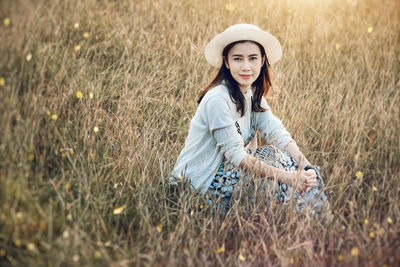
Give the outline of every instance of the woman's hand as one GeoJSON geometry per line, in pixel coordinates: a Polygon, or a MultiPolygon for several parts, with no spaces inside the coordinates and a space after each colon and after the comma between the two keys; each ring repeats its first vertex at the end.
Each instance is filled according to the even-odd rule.
{"type": "Polygon", "coordinates": [[[292,171],[291,185],[297,190],[301,192],[308,192],[312,187],[316,187],[317,185],[317,176],[315,172],[315,171],[310,169],[310,170],[305,171],[305,170],[296,171],[292,171]]]}

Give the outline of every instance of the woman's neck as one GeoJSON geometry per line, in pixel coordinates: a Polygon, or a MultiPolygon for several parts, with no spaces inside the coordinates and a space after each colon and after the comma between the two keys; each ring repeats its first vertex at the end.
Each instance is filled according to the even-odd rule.
{"type": "Polygon", "coordinates": [[[241,89],[242,94],[246,94],[250,87],[251,86],[243,86],[245,87],[239,86],[240,91],[241,89]]]}

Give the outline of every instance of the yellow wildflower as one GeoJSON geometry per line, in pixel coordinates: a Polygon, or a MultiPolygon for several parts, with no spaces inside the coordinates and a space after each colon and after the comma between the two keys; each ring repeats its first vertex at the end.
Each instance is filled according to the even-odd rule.
{"type": "Polygon", "coordinates": [[[93,129],[96,134],[99,130],[99,129],[96,125],[93,129]]]}
{"type": "Polygon", "coordinates": [[[24,215],[23,214],[22,212],[17,212],[16,215],[16,219],[18,220],[22,220],[24,215]]]}
{"type": "Polygon", "coordinates": [[[157,230],[160,234],[162,231],[162,224],[158,224],[156,227],[157,230]]]}
{"type": "Polygon", "coordinates": [[[222,247],[221,247],[217,249],[217,253],[220,253],[218,254],[225,252],[225,249],[223,245],[222,247]]]}
{"type": "Polygon", "coordinates": [[[92,99],[93,99],[94,95],[93,92],[90,92],[89,94],[89,98],[92,99]]]}
{"type": "Polygon", "coordinates": [[[46,109],[45,114],[46,112],[46,115],[50,116],[51,113],[50,110],[46,109]]]}
{"type": "Polygon", "coordinates": [[[0,86],[4,87],[5,85],[5,79],[2,77],[0,77],[0,86]]]}
{"type": "Polygon", "coordinates": [[[0,257],[4,257],[6,255],[6,251],[4,249],[0,249],[0,257]]]}
{"type": "Polygon", "coordinates": [[[64,186],[65,189],[68,190],[71,188],[71,185],[68,181],[64,186]]]}
{"type": "Polygon", "coordinates": [[[34,154],[32,153],[31,152],[28,156],[28,160],[31,161],[35,160],[34,159],[34,154]]]}
{"type": "Polygon", "coordinates": [[[80,45],[75,45],[74,48],[75,51],[79,51],[81,47],[80,45]]]}
{"type": "Polygon", "coordinates": [[[116,208],[113,210],[113,214],[116,215],[122,213],[122,211],[126,208],[126,204],[125,204],[120,207],[116,208]]]}
{"type": "Polygon", "coordinates": [[[88,32],[84,32],[83,35],[84,38],[88,38],[89,37],[89,33],[88,32]]]}
{"type": "Polygon", "coordinates": [[[225,7],[227,10],[231,12],[235,10],[237,6],[236,3],[233,3],[231,2],[227,4],[226,3],[225,7]]]}
{"type": "Polygon", "coordinates": [[[377,188],[374,184],[372,187],[373,191],[377,191],[377,188]]]}
{"type": "Polygon", "coordinates": [[[340,253],[337,257],[338,261],[342,261],[343,259],[343,255],[341,254],[340,253]]]}
{"type": "Polygon", "coordinates": [[[238,257],[240,261],[244,261],[247,259],[241,254],[239,254],[239,257],[238,257]]]}
{"type": "Polygon", "coordinates": [[[16,239],[14,242],[14,243],[16,247],[20,247],[22,243],[20,239],[16,239]]]}
{"type": "Polygon", "coordinates": [[[201,203],[199,207],[201,209],[203,209],[203,205],[201,203]]]}
{"type": "Polygon", "coordinates": [[[339,44],[341,43],[336,43],[335,48],[337,50],[339,50],[341,45],[339,44]]]}
{"type": "Polygon", "coordinates": [[[70,154],[73,155],[74,155],[74,150],[71,148],[69,151],[70,154]]]}
{"type": "Polygon", "coordinates": [[[289,264],[294,264],[295,263],[294,258],[291,258],[289,262],[291,263],[289,264]]]}
{"type": "Polygon", "coordinates": [[[28,53],[26,57],[26,61],[29,61],[27,62],[31,61],[32,58],[32,54],[30,53],[28,53]]]}
{"type": "Polygon", "coordinates": [[[356,175],[357,179],[360,179],[360,181],[363,177],[363,173],[361,171],[357,171],[355,175],[356,175]]]}
{"type": "Polygon", "coordinates": [[[94,257],[96,259],[101,259],[102,257],[102,256],[101,252],[97,250],[96,252],[95,250],[94,257]]]}
{"type": "Polygon", "coordinates": [[[74,25],[74,28],[77,28],[75,29],[79,28],[79,23],[77,21],[74,25]]]}
{"type": "Polygon", "coordinates": [[[4,18],[3,23],[6,27],[7,26],[10,24],[10,18],[6,17],[8,18],[4,18]]]}
{"type": "Polygon", "coordinates": [[[365,225],[368,225],[369,224],[369,220],[367,219],[364,220],[365,225]]]}
{"type": "Polygon", "coordinates": [[[359,249],[355,247],[351,249],[351,255],[357,257],[359,254],[359,249]]]}
{"type": "Polygon", "coordinates": [[[393,221],[391,217],[388,217],[387,220],[388,223],[391,224],[393,223],[393,221]]]}
{"type": "Polygon", "coordinates": [[[375,236],[375,232],[371,231],[369,234],[370,239],[371,238],[374,238],[375,236]]]}
{"type": "Polygon", "coordinates": [[[73,218],[71,214],[68,214],[67,216],[67,220],[70,221],[72,221],[73,218]]]}
{"type": "Polygon", "coordinates": [[[51,119],[55,121],[55,119],[56,121],[58,117],[57,114],[52,114],[51,117],[51,119]]]}
{"type": "Polygon", "coordinates": [[[34,243],[30,242],[26,245],[26,246],[29,251],[35,251],[36,249],[36,247],[34,243]]]}
{"type": "Polygon", "coordinates": [[[75,94],[78,99],[81,99],[83,97],[83,93],[79,90],[75,92],[77,93],[75,94]]]}
{"type": "Polygon", "coordinates": [[[368,28],[368,33],[371,33],[373,31],[373,27],[371,26],[369,27],[368,28]]]}

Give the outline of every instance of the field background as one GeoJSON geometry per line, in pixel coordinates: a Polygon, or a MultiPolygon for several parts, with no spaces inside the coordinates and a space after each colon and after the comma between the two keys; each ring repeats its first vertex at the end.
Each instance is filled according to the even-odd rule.
{"type": "Polygon", "coordinates": [[[133,1],[89,0],[0,0],[0,265],[53,266],[129,266],[134,265],[161,266],[237,266],[397,266],[400,262],[400,196],[400,2],[396,0],[240,0],[231,2],[218,0],[137,0],[133,1]],[[278,205],[272,206],[266,211],[257,211],[264,203],[259,195],[255,204],[248,202],[244,195],[238,197],[228,215],[222,219],[195,194],[186,192],[170,200],[166,180],[185,141],[190,121],[196,109],[196,97],[215,72],[204,59],[204,47],[213,36],[232,24],[242,22],[255,24],[275,35],[283,46],[283,57],[274,67],[274,86],[268,98],[272,111],[280,118],[311,162],[321,167],[334,217],[333,221],[320,220],[278,205]]]}

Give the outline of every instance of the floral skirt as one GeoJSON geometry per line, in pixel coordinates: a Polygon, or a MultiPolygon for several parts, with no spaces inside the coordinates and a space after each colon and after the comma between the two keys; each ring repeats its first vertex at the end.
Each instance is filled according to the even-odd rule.
{"type": "MultiPolygon", "coordinates": [[[[239,186],[249,189],[249,187],[253,189],[258,188],[265,196],[270,204],[272,199],[276,199],[280,203],[289,203],[290,198],[294,198],[297,211],[303,211],[308,205],[312,213],[319,213],[329,205],[326,194],[323,190],[324,182],[322,178],[317,179],[317,186],[302,194],[292,189],[292,187],[281,182],[270,179],[261,179],[261,186],[255,186],[255,183],[249,180],[249,177],[241,173],[239,169],[234,167],[230,162],[223,161],[219,167],[214,179],[208,189],[209,201],[210,205],[218,200],[222,213],[226,213],[230,209],[232,195],[233,191],[239,186]]],[[[245,151],[272,166],[289,171],[297,170],[298,166],[296,161],[286,152],[280,150],[274,146],[271,145],[258,148],[254,151],[249,150],[245,151]]],[[[250,192],[249,199],[253,201],[250,192]]],[[[214,206],[218,209],[218,203],[214,206]]]]}

